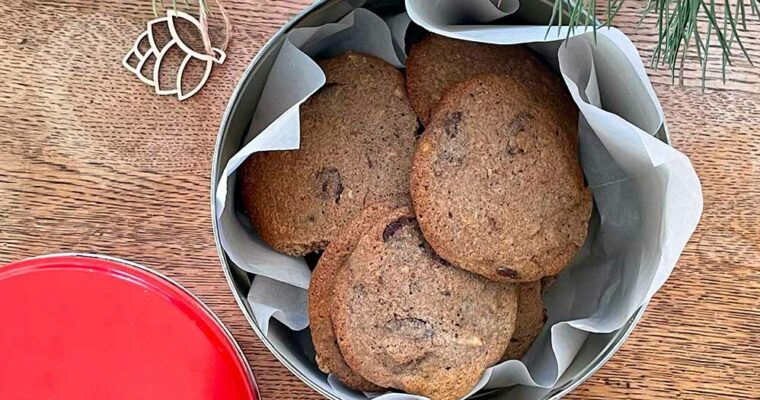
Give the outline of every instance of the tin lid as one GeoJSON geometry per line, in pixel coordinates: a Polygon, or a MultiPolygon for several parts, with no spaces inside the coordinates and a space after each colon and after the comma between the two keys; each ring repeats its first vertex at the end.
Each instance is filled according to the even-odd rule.
{"type": "Polygon", "coordinates": [[[30,259],[0,267],[0,399],[256,399],[255,383],[247,364],[233,340],[211,312],[191,294],[173,282],[144,268],[107,259],[67,255],[30,259]]]}

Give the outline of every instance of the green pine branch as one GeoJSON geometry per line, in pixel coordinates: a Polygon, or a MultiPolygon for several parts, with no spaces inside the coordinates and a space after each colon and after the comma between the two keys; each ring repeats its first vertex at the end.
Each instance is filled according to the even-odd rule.
{"type": "MultiPolygon", "coordinates": [[[[715,0],[647,0],[637,26],[639,28],[647,17],[653,17],[658,34],[658,40],[652,54],[651,64],[653,68],[667,67],[670,71],[672,79],[683,76],[685,57],[694,48],[701,68],[701,81],[704,89],[707,66],[710,55],[710,41],[713,37],[717,39],[720,47],[722,79],[725,84],[727,67],[737,55],[735,43],[741,54],[752,65],[752,61],[741,39],[740,31],[746,30],[746,9],[748,5],[752,16],[760,17],[760,8],[757,0],[725,0],[722,15],[716,10],[715,0]]],[[[588,15],[596,15],[597,0],[555,0],[550,26],[569,26],[568,35],[579,26],[588,27],[588,15]],[[562,15],[569,16],[563,21],[562,15]]],[[[625,0],[607,0],[605,25],[609,27],[625,0]]],[[[595,36],[599,24],[592,20],[592,27],[595,36]]]]}

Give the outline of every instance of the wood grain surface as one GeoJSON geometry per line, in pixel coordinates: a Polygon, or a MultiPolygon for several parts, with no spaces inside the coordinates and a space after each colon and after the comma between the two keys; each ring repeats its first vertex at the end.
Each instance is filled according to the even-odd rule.
{"type": "MultiPolygon", "coordinates": [[[[247,324],[223,278],[212,235],[209,202],[210,162],[217,131],[226,102],[246,65],[268,38],[285,22],[311,1],[224,0],[235,28],[227,62],[214,70],[205,90],[182,104],[172,97],[157,97],[120,65],[121,59],[151,15],[149,0],[45,1],[5,0],[0,7],[0,263],[46,253],[75,251],[99,253],[126,258],[163,271],[197,293],[227,324],[250,359],[264,399],[319,398],[316,393],[289,373],[264,347],[247,324]]],[[[711,64],[706,91],[700,91],[696,65],[687,60],[684,87],[671,86],[668,71],[649,71],[668,120],[675,147],[690,156],[703,183],[705,208],[701,223],[668,282],[654,298],[638,328],[612,360],[568,397],[600,399],[615,398],[758,398],[760,387],[760,135],[760,69],[742,61],[732,67],[726,85],[720,82],[719,63],[711,64]]],[[[635,31],[639,2],[628,2],[616,22],[638,45],[646,62],[656,39],[652,26],[635,31]]],[[[760,62],[760,24],[751,23],[744,39],[750,53],[760,62]]]]}

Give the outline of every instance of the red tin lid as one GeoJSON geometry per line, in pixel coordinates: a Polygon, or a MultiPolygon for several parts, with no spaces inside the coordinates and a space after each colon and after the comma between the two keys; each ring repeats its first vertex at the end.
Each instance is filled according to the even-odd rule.
{"type": "Polygon", "coordinates": [[[103,399],[257,399],[253,377],[236,344],[212,313],[191,294],[168,279],[140,267],[100,258],[64,255],[30,259],[0,267],[0,399],[54,399],[58,400],[103,399]]]}

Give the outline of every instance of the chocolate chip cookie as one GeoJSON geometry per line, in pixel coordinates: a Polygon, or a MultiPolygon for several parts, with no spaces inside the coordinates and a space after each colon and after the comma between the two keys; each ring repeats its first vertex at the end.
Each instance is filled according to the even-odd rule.
{"type": "Polygon", "coordinates": [[[467,394],[479,380],[484,370],[499,361],[507,346],[514,329],[517,295],[515,286],[492,281],[453,266],[436,255],[426,243],[411,209],[397,209],[378,221],[362,236],[344,268],[337,273],[331,314],[340,350],[349,366],[360,375],[381,386],[395,388],[434,399],[457,399],[467,394]]]}
{"type": "Polygon", "coordinates": [[[379,58],[355,53],[349,53],[318,62],[326,77],[326,84],[300,107],[300,150],[262,152],[251,155],[242,168],[241,189],[245,209],[261,238],[276,250],[289,255],[301,255],[323,249],[336,235],[342,226],[359,214],[363,206],[408,193],[409,171],[418,126],[416,117],[406,97],[403,74],[379,58]]]}
{"type": "Polygon", "coordinates": [[[540,280],[535,282],[523,283],[518,285],[518,295],[517,316],[515,324],[515,331],[506,350],[502,360],[517,359],[521,359],[529,349],[542,330],[546,320],[546,316],[542,298],[542,288],[540,280]]]}
{"type": "Polygon", "coordinates": [[[347,386],[356,390],[368,391],[372,392],[384,389],[368,381],[351,369],[346,363],[339,349],[333,328],[333,324],[330,318],[329,305],[333,297],[333,289],[337,273],[341,270],[365,231],[380,218],[408,201],[403,198],[396,201],[378,204],[369,206],[356,218],[345,226],[337,237],[326,248],[313,272],[308,292],[308,309],[311,335],[316,352],[316,360],[320,370],[326,373],[332,373],[347,386]]]}
{"type": "Polygon", "coordinates": [[[527,282],[558,273],[570,260],[585,240],[592,204],[591,193],[585,185],[578,159],[577,110],[572,104],[558,109],[555,104],[535,100],[528,87],[505,75],[483,75],[453,86],[444,97],[419,141],[412,164],[411,194],[418,221],[426,239],[438,255],[458,266],[496,281],[527,282]]]}
{"type": "MultiPolygon", "coordinates": [[[[476,75],[492,73],[509,75],[532,88],[536,96],[547,101],[560,100],[549,96],[551,88],[563,87],[561,81],[533,51],[523,45],[493,45],[454,39],[434,34],[429,34],[419,42],[412,45],[406,62],[407,88],[411,104],[425,126],[429,123],[431,114],[446,91],[454,84],[470,78],[476,75]]],[[[562,93],[563,101],[570,101],[567,93],[562,93]]]]}

